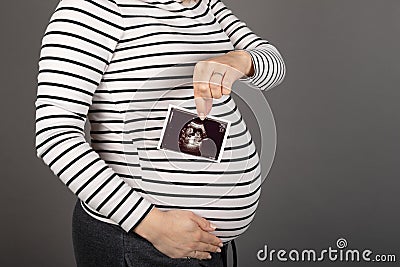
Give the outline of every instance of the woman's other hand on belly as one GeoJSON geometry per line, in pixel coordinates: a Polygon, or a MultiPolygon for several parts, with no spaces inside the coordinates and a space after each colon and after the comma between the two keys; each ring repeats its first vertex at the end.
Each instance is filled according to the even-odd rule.
{"type": "Polygon", "coordinates": [[[222,247],[222,241],[213,234],[209,233],[215,230],[209,221],[201,217],[190,211],[182,210],[176,210],[162,211],[154,207],[150,212],[133,231],[150,241],[158,250],[172,258],[180,258],[189,257],[201,259],[206,259],[211,257],[210,252],[220,252],[220,247],[222,247]]]}

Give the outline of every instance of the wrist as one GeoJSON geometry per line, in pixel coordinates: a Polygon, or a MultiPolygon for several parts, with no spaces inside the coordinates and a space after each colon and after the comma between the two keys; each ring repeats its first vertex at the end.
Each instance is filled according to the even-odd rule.
{"type": "Polygon", "coordinates": [[[158,226],[162,225],[161,224],[164,213],[164,212],[155,207],[146,215],[146,216],[133,230],[135,233],[152,242],[152,241],[157,239],[159,234],[159,230],[163,228],[158,226]]]}
{"type": "Polygon", "coordinates": [[[249,52],[243,49],[240,49],[231,51],[230,52],[235,54],[239,60],[240,64],[241,64],[243,73],[248,77],[250,77],[254,75],[254,67],[252,58],[249,52]]]}

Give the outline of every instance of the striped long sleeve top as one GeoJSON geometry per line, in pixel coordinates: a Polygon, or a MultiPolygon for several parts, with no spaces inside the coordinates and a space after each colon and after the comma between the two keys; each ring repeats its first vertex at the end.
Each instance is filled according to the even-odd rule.
{"type": "Polygon", "coordinates": [[[195,110],[192,82],[194,66],[198,61],[223,54],[236,49],[246,50],[251,56],[254,66],[254,75],[241,80],[260,90],[267,90],[281,83],[285,75],[285,66],[282,58],[276,47],[258,36],[233,14],[221,0],[201,0],[186,7],[177,0],[61,0],[57,6],[44,33],[40,54],[36,105],[36,154],[72,192],[80,199],[80,203],[89,214],[97,219],[120,226],[127,232],[136,227],[154,206],[163,210],[178,209],[188,209],[218,225],[214,233],[224,241],[237,237],[247,229],[253,218],[257,207],[261,184],[259,157],[249,132],[233,99],[227,94],[214,103],[211,115],[231,121],[231,126],[225,149],[220,163],[211,163],[206,160],[194,160],[156,149],[169,103],[195,110]],[[90,121],[90,142],[85,141],[84,126],[86,119],[90,121]]]}

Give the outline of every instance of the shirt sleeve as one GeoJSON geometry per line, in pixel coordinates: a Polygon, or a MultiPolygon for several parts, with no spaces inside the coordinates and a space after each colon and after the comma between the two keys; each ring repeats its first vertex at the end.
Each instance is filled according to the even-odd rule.
{"type": "Polygon", "coordinates": [[[92,102],[92,98],[112,57],[114,49],[123,33],[122,18],[119,8],[113,1],[105,0],[61,0],[55,10],[45,31],[40,52],[37,95],[35,103],[36,111],[36,138],[35,143],[37,155],[70,190],[90,207],[117,223],[127,232],[135,228],[154,206],[143,197],[120,177],[114,172],[84,138],[84,126],[89,108],[92,102]]]}
{"type": "Polygon", "coordinates": [[[285,65],[282,57],[277,48],[266,40],[262,39],[249,29],[245,23],[237,18],[227,6],[220,0],[210,0],[211,9],[222,28],[230,39],[236,51],[237,50],[244,50],[250,53],[254,68],[254,73],[252,76],[239,79],[254,88],[258,88],[262,90],[268,90],[278,85],[283,81],[286,71],[285,65]]]}

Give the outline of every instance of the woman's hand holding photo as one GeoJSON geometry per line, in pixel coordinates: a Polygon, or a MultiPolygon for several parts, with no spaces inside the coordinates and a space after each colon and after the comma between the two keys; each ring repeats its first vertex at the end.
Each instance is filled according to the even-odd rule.
{"type": "Polygon", "coordinates": [[[233,50],[221,56],[214,57],[197,62],[194,69],[193,79],[194,95],[197,112],[202,121],[210,112],[212,107],[213,99],[218,99],[222,97],[222,95],[226,95],[230,94],[233,83],[238,79],[251,76],[254,74],[254,66],[250,54],[244,50],[233,50]]]}

